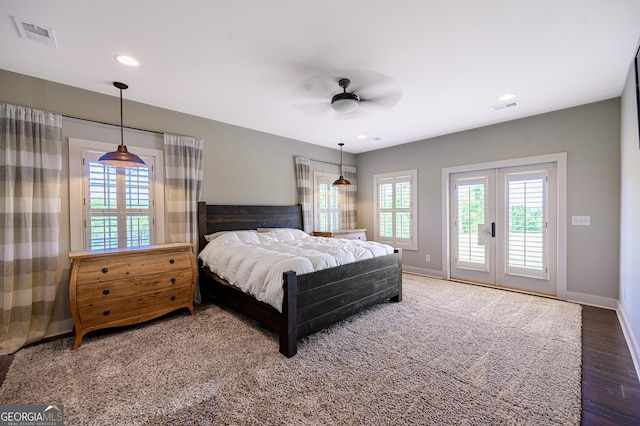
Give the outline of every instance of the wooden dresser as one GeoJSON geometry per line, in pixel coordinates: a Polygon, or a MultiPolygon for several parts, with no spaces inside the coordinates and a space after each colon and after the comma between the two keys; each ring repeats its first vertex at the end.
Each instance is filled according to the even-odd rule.
{"type": "Polygon", "coordinates": [[[319,231],[314,231],[312,235],[315,236],[333,238],[341,238],[366,241],[366,229],[344,229],[342,230],[329,231],[325,232],[319,231]]]}
{"type": "Polygon", "coordinates": [[[69,290],[71,309],[75,325],[75,341],[72,349],[80,347],[84,334],[97,329],[134,324],[152,319],[181,308],[188,308],[193,316],[193,302],[196,280],[196,264],[192,244],[176,243],[103,251],[85,251],[69,252],[71,263],[69,290]]]}

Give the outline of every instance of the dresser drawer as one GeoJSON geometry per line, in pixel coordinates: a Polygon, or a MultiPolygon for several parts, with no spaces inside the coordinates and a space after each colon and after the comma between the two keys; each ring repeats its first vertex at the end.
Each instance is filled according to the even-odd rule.
{"type": "Polygon", "coordinates": [[[121,299],[97,303],[79,307],[80,320],[84,329],[100,326],[100,328],[107,327],[112,323],[132,319],[141,315],[147,316],[158,311],[168,312],[182,306],[184,306],[190,303],[191,292],[189,288],[181,288],[173,290],[165,291],[145,295],[137,298],[121,299]]]}
{"type": "Polygon", "coordinates": [[[145,299],[140,300],[139,307],[139,314],[147,314],[157,312],[163,310],[172,310],[177,308],[177,307],[192,303],[190,290],[186,288],[182,288],[173,290],[160,292],[145,296],[145,299]]]}
{"type": "Polygon", "coordinates": [[[134,297],[143,294],[183,287],[191,288],[193,275],[191,269],[184,269],[180,270],[172,271],[162,273],[131,277],[121,281],[106,281],[102,283],[78,284],[76,291],[76,302],[78,306],[83,306],[119,298],[125,298],[134,297]]]}
{"type": "Polygon", "coordinates": [[[186,269],[191,268],[191,260],[188,252],[184,251],[175,252],[161,253],[152,256],[145,254],[136,254],[128,256],[123,256],[115,258],[106,258],[84,259],[78,271],[77,282],[78,286],[94,283],[100,283],[113,280],[120,280],[132,277],[153,273],[159,273],[165,271],[170,271],[176,269],[186,269]]]}
{"type": "Polygon", "coordinates": [[[114,300],[82,306],[78,307],[81,324],[84,329],[95,327],[99,325],[107,328],[109,323],[133,317],[137,315],[138,309],[138,300],[134,298],[122,300],[114,300]]]}

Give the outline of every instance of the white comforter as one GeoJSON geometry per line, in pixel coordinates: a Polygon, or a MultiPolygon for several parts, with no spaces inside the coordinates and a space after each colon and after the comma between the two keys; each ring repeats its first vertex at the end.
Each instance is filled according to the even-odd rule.
{"type": "Polygon", "coordinates": [[[300,230],[294,229],[273,229],[260,232],[251,230],[222,232],[208,236],[210,241],[200,253],[198,258],[216,274],[259,300],[269,304],[282,313],[283,287],[283,272],[294,271],[299,275],[392,253],[394,249],[388,245],[370,241],[366,241],[313,237],[300,230]]]}

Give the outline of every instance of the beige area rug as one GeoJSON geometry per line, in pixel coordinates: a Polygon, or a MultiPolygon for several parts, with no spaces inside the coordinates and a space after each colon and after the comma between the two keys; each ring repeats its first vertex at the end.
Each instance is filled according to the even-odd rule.
{"type": "Polygon", "coordinates": [[[299,342],[299,353],[289,360],[278,354],[276,336],[236,314],[211,305],[193,317],[183,314],[126,330],[100,335],[87,335],[80,349],[71,352],[72,338],[66,338],[23,349],[16,354],[0,392],[0,404],[63,404],[67,424],[249,424],[336,425],[461,424],[568,425],[581,423],[581,306],[549,299],[404,274],[404,301],[377,306],[299,342]]]}

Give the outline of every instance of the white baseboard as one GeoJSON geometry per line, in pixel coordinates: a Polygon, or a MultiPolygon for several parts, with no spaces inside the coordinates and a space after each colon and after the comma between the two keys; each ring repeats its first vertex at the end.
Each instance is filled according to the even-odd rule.
{"type": "Polygon", "coordinates": [[[618,301],[617,309],[616,310],[621,327],[630,352],[632,357],[636,372],[637,375],[640,379],[640,347],[632,331],[631,325],[629,323],[623,305],[618,301]]]}
{"type": "Polygon", "coordinates": [[[444,279],[444,276],[442,271],[433,270],[408,266],[403,265],[403,272],[413,273],[413,274],[426,276],[444,279]]]}
{"type": "Polygon", "coordinates": [[[580,293],[570,292],[566,292],[566,301],[578,303],[612,310],[616,310],[618,305],[617,299],[596,296],[580,293]]]}

